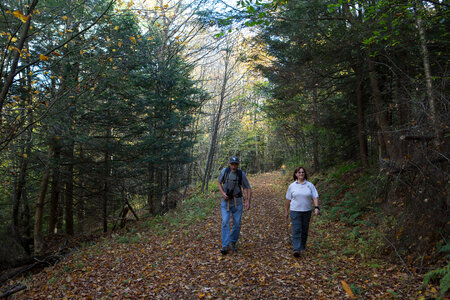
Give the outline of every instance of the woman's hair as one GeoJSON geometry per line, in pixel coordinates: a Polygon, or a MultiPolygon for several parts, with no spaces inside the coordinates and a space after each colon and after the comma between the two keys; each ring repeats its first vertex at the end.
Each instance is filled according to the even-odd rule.
{"type": "Polygon", "coordinates": [[[303,167],[301,166],[299,167],[294,170],[293,177],[294,181],[298,180],[297,179],[296,173],[301,169],[303,169],[303,170],[305,173],[304,179],[307,180],[308,176],[307,175],[306,169],[303,167]]]}

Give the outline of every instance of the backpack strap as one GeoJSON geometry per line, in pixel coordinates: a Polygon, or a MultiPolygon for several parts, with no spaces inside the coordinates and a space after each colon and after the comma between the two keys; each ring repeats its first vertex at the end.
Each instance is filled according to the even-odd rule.
{"type": "Polygon", "coordinates": [[[230,168],[229,165],[226,169],[225,167],[225,172],[221,182],[223,183],[221,184],[224,184],[226,180],[227,179],[230,172],[230,168]]]}
{"type": "Polygon", "coordinates": [[[243,174],[243,171],[240,169],[237,170],[238,174],[238,183],[242,191],[243,174]]]}

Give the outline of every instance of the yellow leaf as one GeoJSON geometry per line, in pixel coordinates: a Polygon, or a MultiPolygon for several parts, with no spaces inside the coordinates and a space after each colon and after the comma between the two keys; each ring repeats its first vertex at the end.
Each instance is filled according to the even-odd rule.
{"type": "Polygon", "coordinates": [[[17,38],[13,37],[11,38],[11,42],[16,42],[17,40],[17,38]]]}
{"type": "Polygon", "coordinates": [[[135,44],[137,43],[135,37],[130,37],[130,39],[134,45],[135,44]]]}
{"type": "Polygon", "coordinates": [[[27,158],[27,154],[25,152],[23,155],[23,158],[27,158]]]}
{"type": "Polygon", "coordinates": [[[119,47],[121,47],[123,43],[122,41],[119,41],[118,44],[119,47]]]}
{"type": "Polygon", "coordinates": [[[343,280],[341,280],[341,283],[344,289],[350,297],[351,299],[355,299],[355,297],[349,285],[343,280]]]}
{"type": "Polygon", "coordinates": [[[110,39],[107,35],[106,40],[108,43],[110,40],[110,39]]]}
{"type": "Polygon", "coordinates": [[[67,20],[69,18],[66,16],[62,16],[63,21],[64,20],[67,20]]]}
{"type": "Polygon", "coordinates": [[[115,26],[114,28],[116,31],[119,30],[119,26],[115,26]]]}
{"type": "Polygon", "coordinates": [[[42,54],[39,54],[39,58],[41,61],[45,61],[49,60],[49,57],[46,56],[42,54]]]}
{"type": "Polygon", "coordinates": [[[18,48],[13,46],[9,46],[8,49],[9,50],[11,51],[12,50],[16,51],[20,53],[21,53],[20,49],[18,49],[18,48]]]}
{"type": "Polygon", "coordinates": [[[17,18],[18,18],[24,23],[26,23],[27,19],[28,21],[29,16],[25,16],[18,10],[17,10],[13,12],[13,15],[17,18]]]}

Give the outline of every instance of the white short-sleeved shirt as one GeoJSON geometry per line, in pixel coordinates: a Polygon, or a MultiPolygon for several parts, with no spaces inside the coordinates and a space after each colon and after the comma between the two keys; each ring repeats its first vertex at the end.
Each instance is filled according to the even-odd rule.
{"type": "Polygon", "coordinates": [[[290,184],[287,191],[286,195],[286,199],[291,201],[290,204],[290,211],[297,211],[304,212],[312,210],[312,200],[319,197],[318,193],[314,185],[310,181],[305,180],[302,184],[296,181],[290,184]]]}

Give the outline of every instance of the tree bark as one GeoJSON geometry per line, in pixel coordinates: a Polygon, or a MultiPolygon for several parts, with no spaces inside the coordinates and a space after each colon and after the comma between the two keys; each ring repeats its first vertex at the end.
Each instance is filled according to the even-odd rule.
{"type": "MultiPolygon", "coordinates": [[[[104,153],[104,172],[103,185],[102,206],[103,228],[103,232],[107,233],[108,214],[107,216],[108,200],[109,188],[108,181],[109,183],[108,177],[109,179],[110,165],[110,154],[108,149],[106,149],[104,153]]],[[[109,140],[110,134],[110,129],[106,129],[106,141],[108,144],[109,140]]],[[[106,145],[106,148],[108,148],[108,145],[106,145]]]]}
{"type": "Polygon", "coordinates": [[[366,167],[368,164],[367,155],[368,157],[367,144],[367,140],[364,123],[364,108],[363,101],[362,84],[361,75],[360,71],[354,68],[356,79],[356,99],[357,105],[358,127],[358,133],[359,147],[360,159],[362,166],[366,167]]]}
{"type": "Polygon", "coordinates": [[[394,142],[392,136],[390,132],[390,128],[388,120],[385,113],[385,107],[380,90],[374,63],[370,56],[367,52],[367,60],[369,71],[370,82],[375,104],[376,112],[377,118],[376,116],[377,123],[380,129],[379,133],[380,139],[384,144],[386,148],[386,153],[388,157],[382,157],[388,159],[395,164],[397,157],[394,146],[394,142]]]}
{"type": "Polygon", "coordinates": [[[207,162],[203,179],[201,191],[208,190],[208,186],[211,170],[213,165],[214,155],[216,150],[217,140],[217,136],[220,124],[220,121],[222,113],[223,103],[225,99],[225,95],[229,76],[228,68],[231,50],[227,48],[226,50],[225,63],[225,67],[220,96],[219,101],[219,106],[212,130],[212,135],[211,139],[210,148],[208,154],[207,162]]]}
{"type": "Polygon", "coordinates": [[[54,144],[53,159],[52,177],[51,186],[50,210],[49,225],[49,234],[56,234],[56,228],[58,220],[58,209],[60,194],[60,147],[56,139],[54,139],[53,144],[54,144]]]}
{"type": "Polygon", "coordinates": [[[147,195],[147,199],[149,210],[149,214],[152,215],[156,213],[155,211],[154,202],[154,170],[153,166],[149,161],[148,166],[148,184],[147,195]]]}
{"type": "Polygon", "coordinates": [[[73,211],[73,170],[74,166],[73,162],[74,154],[74,143],[75,142],[71,141],[67,153],[67,157],[68,161],[66,174],[65,179],[66,177],[65,188],[65,225],[66,233],[70,235],[74,235],[73,211]]]}
{"type": "Polygon", "coordinates": [[[420,14],[423,9],[423,5],[420,1],[416,1],[416,23],[419,33],[420,41],[420,45],[423,57],[422,56],[423,61],[424,69],[426,84],[426,91],[428,99],[430,111],[430,117],[436,138],[435,142],[438,146],[442,137],[442,134],[440,129],[439,120],[437,113],[436,102],[433,91],[432,78],[429,57],[428,49],[426,43],[425,31],[423,27],[422,20],[420,14]]]}
{"type": "MultiPolygon", "coordinates": [[[[43,213],[46,193],[48,185],[50,174],[50,169],[47,165],[41,181],[40,187],[39,194],[36,204],[35,216],[34,227],[34,255],[38,255],[42,254],[44,246],[43,241],[42,227],[43,223],[43,213]]],[[[51,150],[49,150],[49,159],[51,154],[51,150]]]]}
{"type": "MultiPolygon", "coordinates": [[[[2,125],[2,115],[4,103],[6,99],[9,89],[11,86],[16,75],[16,71],[19,59],[20,59],[20,52],[15,51],[13,57],[12,63],[9,69],[9,73],[6,79],[0,92],[0,125],[2,125]]],[[[22,31],[18,42],[17,47],[21,52],[28,37],[28,32],[31,25],[32,13],[38,2],[38,0],[33,0],[28,9],[26,15],[28,17],[22,31]]]]}
{"type": "MultiPolygon", "coordinates": [[[[84,205],[85,197],[84,177],[83,168],[81,168],[82,167],[78,165],[78,184],[80,192],[80,196],[76,204],[77,228],[77,232],[79,233],[83,232],[84,228],[83,225],[83,221],[85,216],[85,212],[84,211],[85,209],[84,205]]],[[[84,156],[83,147],[80,143],[79,146],[79,159],[81,162],[84,161],[84,156]]]]}
{"type": "Polygon", "coordinates": [[[319,121],[318,100],[318,93],[317,86],[315,86],[313,90],[313,121],[314,125],[313,132],[313,168],[316,173],[319,169],[319,138],[318,134],[319,126],[319,121]]]}
{"type": "Polygon", "coordinates": [[[153,200],[153,211],[155,215],[157,214],[161,214],[162,212],[162,198],[163,178],[163,172],[160,166],[159,165],[156,169],[156,175],[155,196],[153,200]]]}

